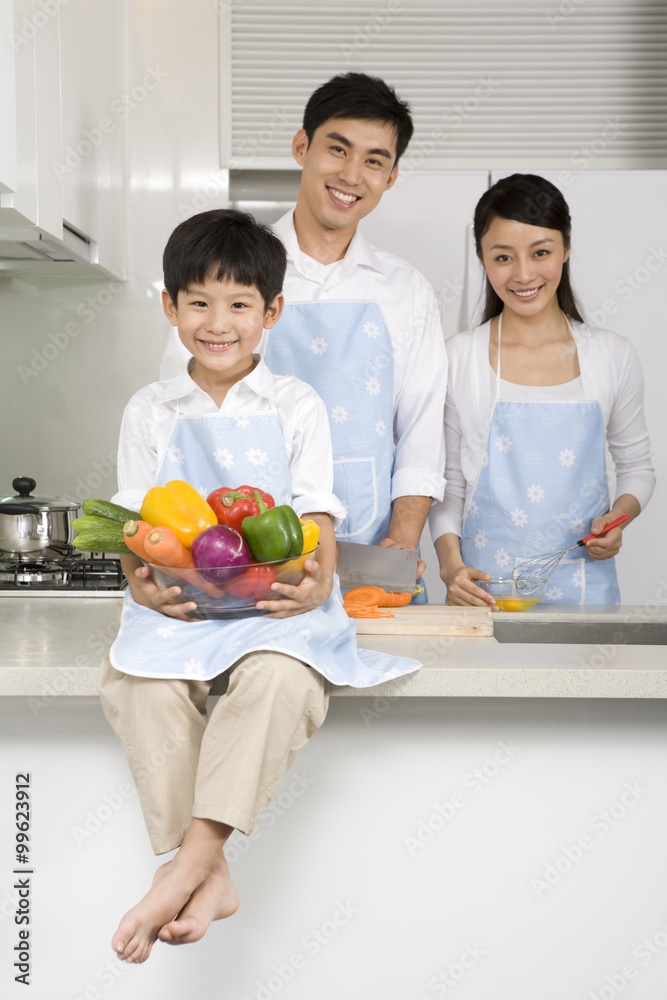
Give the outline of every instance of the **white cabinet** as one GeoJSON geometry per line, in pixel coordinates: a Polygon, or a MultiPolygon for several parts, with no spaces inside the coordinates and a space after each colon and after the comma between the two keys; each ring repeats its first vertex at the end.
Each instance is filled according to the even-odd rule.
{"type": "Polygon", "coordinates": [[[0,64],[0,135],[0,257],[6,260],[75,257],[122,278],[126,276],[127,203],[126,136],[124,121],[111,110],[125,90],[125,3],[102,0],[93,4],[81,0],[0,0],[0,30],[9,43],[0,64]],[[75,254],[59,253],[57,241],[75,254]],[[25,227],[37,227],[30,241],[25,227]]]}
{"type": "Polygon", "coordinates": [[[120,277],[125,277],[127,253],[127,123],[131,98],[127,93],[125,3],[120,0],[70,0],[60,11],[62,127],[62,153],[57,169],[62,178],[64,218],[72,228],[95,238],[97,246],[97,262],[107,270],[120,277]]]}
{"type": "Polygon", "coordinates": [[[48,235],[60,239],[62,235],[62,188],[50,165],[60,155],[60,70],[58,4],[54,3],[52,13],[47,2],[40,5],[32,0],[1,0],[3,24],[9,26],[6,33],[8,58],[2,60],[2,75],[14,100],[3,100],[1,108],[3,144],[6,139],[0,184],[0,221],[4,227],[34,225],[48,235]]]}

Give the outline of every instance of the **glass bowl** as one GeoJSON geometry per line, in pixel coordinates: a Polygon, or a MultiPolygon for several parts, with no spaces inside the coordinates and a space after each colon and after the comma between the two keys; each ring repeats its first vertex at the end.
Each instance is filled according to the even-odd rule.
{"type": "Polygon", "coordinates": [[[280,600],[285,596],[271,590],[271,583],[278,582],[296,586],[301,582],[306,574],[304,564],[308,559],[315,558],[318,548],[311,550],[291,559],[266,562],[253,562],[247,565],[236,567],[237,574],[223,583],[215,585],[205,580],[197,569],[169,567],[147,564],[153,581],[162,589],[174,586],[182,587],[181,594],[172,599],[175,604],[194,602],[198,605],[196,610],[191,612],[191,617],[198,619],[226,619],[269,614],[267,610],[258,610],[255,605],[259,600],[280,600]]]}
{"type": "Polygon", "coordinates": [[[476,580],[477,585],[494,597],[495,602],[500,611],[515,612],[525,611],[537,604],[543,597],[547,581],[544,579],[525,586],[511,578],[498,577],[488,581],[476,580]]]}

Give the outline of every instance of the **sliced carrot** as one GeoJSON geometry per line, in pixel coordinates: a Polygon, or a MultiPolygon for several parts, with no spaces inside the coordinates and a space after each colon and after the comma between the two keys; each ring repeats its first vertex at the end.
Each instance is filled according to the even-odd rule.
{"type": "Polygon", "coordinates": [[[145,535],[144,546],[149,562],[170,567],[195,567],[191,553],[178,538],[173,530],[165,526],[157,526],[145,535]]]}
{"type": "Polygon", "coordinates": [[[380,611],[377,606],[359,605],[343,603],[343,607],[348,616],[354,618],[395,618],[395,616],[389,612],[380,611]]]}
{"type": "Polygon", "coordinates": [[[344,603],[366,606],[389,607],[401,607],[409,604],[413,596],[413,592],[396,593],[384,591],[381,587],[367,587],[355,588],[346,592],[344,599],[344,603]]]}
{"type": "Polygon", "coordinates": [[[148,533],[153,530],[153,526],[142,520],[129,520],[123,526],[124,540],[129,549],[143,560],[150,561],[149,557],[145,549],[145,539],[148,533]]]}

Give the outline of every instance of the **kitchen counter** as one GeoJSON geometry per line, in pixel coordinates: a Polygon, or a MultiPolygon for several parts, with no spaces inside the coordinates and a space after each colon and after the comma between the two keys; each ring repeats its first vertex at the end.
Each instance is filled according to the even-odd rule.
{"type": "MultiPolygon", "coordinates": [[[[594,698],[651,699],[667,698],[667,651],[660,645],[636,645],[633,640],[637,626],[645,622],[667,624],[667,608],[623,607],[545,609],[520,615],[524,624],[533,621],[618,622],[613,642],[577,643],[502,642],[490,637],[359,636],[361,647],[415,657],[423,662],[422,670],[368,689],[333,688],[335,696],[594,698]]],[[[98,664],[107,653],[117,629],[119,596],[82,597],[77,595],[40,597],[13,593],[0,599],[0,632],[3,637],[3,653],[0,665],[0,695],[49,698],[60,696],[97,696],[98,664]]],[[[516,620],[518,615],[497,613],[493,622],[516,620]]],[[[222,689],[214,685],[213,694],[222,689]]]]}
{"type": "MultiPolygon", "coordinates": [[[[330,996],[346,995],[346,983],[356,982],[356,994],[393,1000],[432,997],[465,974],[461,995],[548,999],[600,995],[621,969],[636,969],[642,997],[664,997],[667,788],[667,663],[664,647],[624,642],[646,618],[667,622],[665,611],[626,608],[495,615],[492,620],[618,622],[618,644],[513,643],[485,637],[360,636],[362,646],[418,656],[423,669],[366,691],[336,687],[325,725],[302,750],[251,838],[234,831],[225,850],[243,901],[238,916],[215,924],[194,950],[157,945],[147,965],[130,970],[114,961],[109,942],[120,917],[150,885],[158,862],[151,854],[135,787],[120,743],[104,717],[97,689],[98,666],[117,630],[118,597],[15,595],[0,602],[0,786],[7,791],[0,813],[0,840],[8,846],[16,834],[12,792],[19,775],[30,775],[35,995],[63,998],[142,1000],[147,996],[210,996],[225,953],[225,996],[254,1000],[283,993],[292,1000],[320,997],[324,981],[330,996]],[[401,956],[369,964],[368,954],[385,955],[387,939],[401,941],[401,956]]],[[[7,863],[0,891],[0,951],[9,956],[18,939],[12,921],[16,876],[7,863]]],[[[168,730],[161,745],[143,763],[155,774],[174,750],[177,730],[168,730]]],[[[20,1000],[23,988],[11,981],[2,998],[20,1000]]]]}

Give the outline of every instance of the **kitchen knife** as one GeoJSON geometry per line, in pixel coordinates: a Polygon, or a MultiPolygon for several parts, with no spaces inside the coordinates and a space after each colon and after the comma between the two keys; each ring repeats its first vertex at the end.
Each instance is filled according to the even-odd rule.
{"type": "Polygon", "coordinates": [[[342,589],[365,586],[378,586],[390,592],[411,592],[415,590],[418,553],[414,551],[387,547],[338,541],[338,562],[337,571],[342,589]]]}

